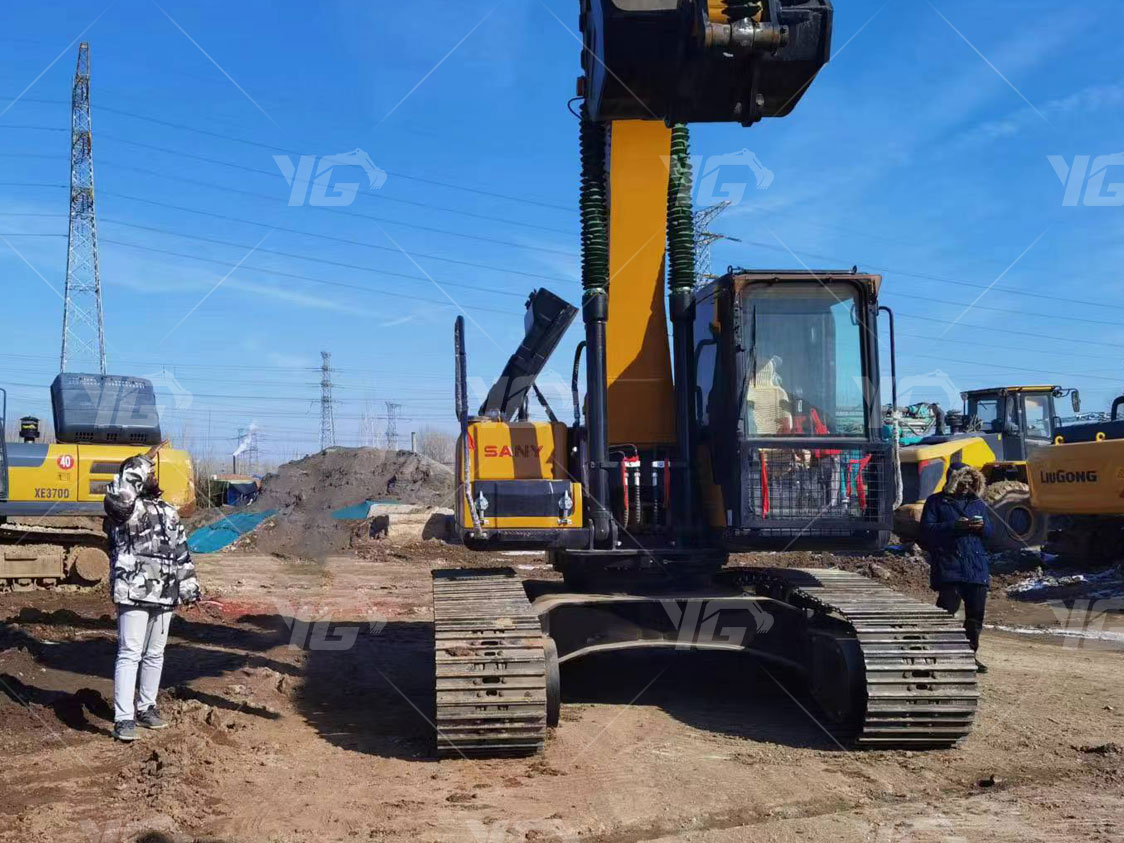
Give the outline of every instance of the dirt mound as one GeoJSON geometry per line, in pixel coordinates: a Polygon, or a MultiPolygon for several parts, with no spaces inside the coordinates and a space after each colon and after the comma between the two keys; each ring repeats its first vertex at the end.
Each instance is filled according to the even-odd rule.
{"type": "Polygon", "coordinates": [[[450,506],[454,487],[453,472],[446,466],[412,452],[383,450],[371,448],[334,448],[281,466],[277,472],[264,477],[261,495],[253,508],[258,511],[273,509],[278,511],[277,517],[250,538],[258,551],[277,555],[316,559],[346,551],[351,545],[355,522],[333,519],[332,512],[370,500],[388,500],[424,506],[450,506]]]}

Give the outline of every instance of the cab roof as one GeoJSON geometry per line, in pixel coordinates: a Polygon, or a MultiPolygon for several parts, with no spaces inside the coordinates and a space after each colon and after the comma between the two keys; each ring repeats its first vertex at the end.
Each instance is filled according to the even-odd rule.
{"type": "Polygon", "coordinates": [[[800,270],[786,269],[755,269],[731,268],[721,280],[730,279],[740,283],[767,282],[798,282],[817,281],[821,283],[832,281],[850,281],[867,285],[877,297],[882,281],[882,275],[860,273],[856,266],[848,269],[804,269],[800,270]]]}
{"type": "Polygon", "coordinates": [[[1001,393],[1008,393],[1013,392],[1017,393],[1028,392],[1053,392],[1061,389],[1061,387],[1054,385],[1023,385],[1019,386],[1009,386],[985,388],[976,389],[963,392],[962,396],[966,398],[1001,393]]]}

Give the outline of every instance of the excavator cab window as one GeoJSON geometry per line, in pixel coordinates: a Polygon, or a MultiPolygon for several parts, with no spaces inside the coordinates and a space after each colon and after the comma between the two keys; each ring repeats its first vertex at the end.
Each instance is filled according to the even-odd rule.
{"type": "Polygon", "coordinates": [[[748,342],[743,391],[745,429],[750,437],[833,436],[864,436],[867,428],[863,386],[864,378],[862,327],[854,315],[862,309],[858,292],[845,287],[800,282],[747,285],[742,295],[742,320],[748,342]]]}

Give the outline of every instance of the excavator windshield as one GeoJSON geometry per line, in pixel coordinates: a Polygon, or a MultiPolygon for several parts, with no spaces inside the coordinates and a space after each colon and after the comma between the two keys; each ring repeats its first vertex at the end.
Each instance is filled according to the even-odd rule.
{"type": "Polygon", "coordinates": [[[750,437],[835,436],[864,436],[867,429],[864,396],[863,336],[860,316],[862,305],[858,291],[848,285],[813,282],[753,283],[744,288],[741,296],[742,322],[746,344],[743,399],[745,429],[750,437]]]}

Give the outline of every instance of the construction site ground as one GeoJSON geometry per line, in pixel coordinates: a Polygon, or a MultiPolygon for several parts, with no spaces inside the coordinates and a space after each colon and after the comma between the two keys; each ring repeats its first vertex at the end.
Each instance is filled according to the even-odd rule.
{"type": "MultiPolygon", "coordinates": [[[[527,577],[552,577],[540,555],[476,555],[434,542],[307,562],[236,552],[196,559],[209,602],[180,614],[172,630],[161,706],[172,727],[125,746],[110,740],[114,623],[105,592],[0,593],[0,841],[469,841],[473,843],[573,840],[595,843],[781,841],[1120,841],[1124,836],[1124,659],[1121,644],[986,630],[982,655],[992,671],[981,679],[982,705],[974,733],[961,747],[939,752],[844,751],[817,722],[814,708],[794,677],[762,669],[745,656],[668,653],[598,657],[563,668],[563,719],[539,758],[434,762],[427,719],[432,704],[429,590],[432,567],[510,565],[527,577]]],[[[840,565],[868,573],[928,601],[926,566],[918,558],[764,554],[737,559],[738,564],[840,565]]],[[[997,577],[988,620],[1007,626],[1053,627],[1063,621],[1043,601],[1009,599],[997,577]]]]}

